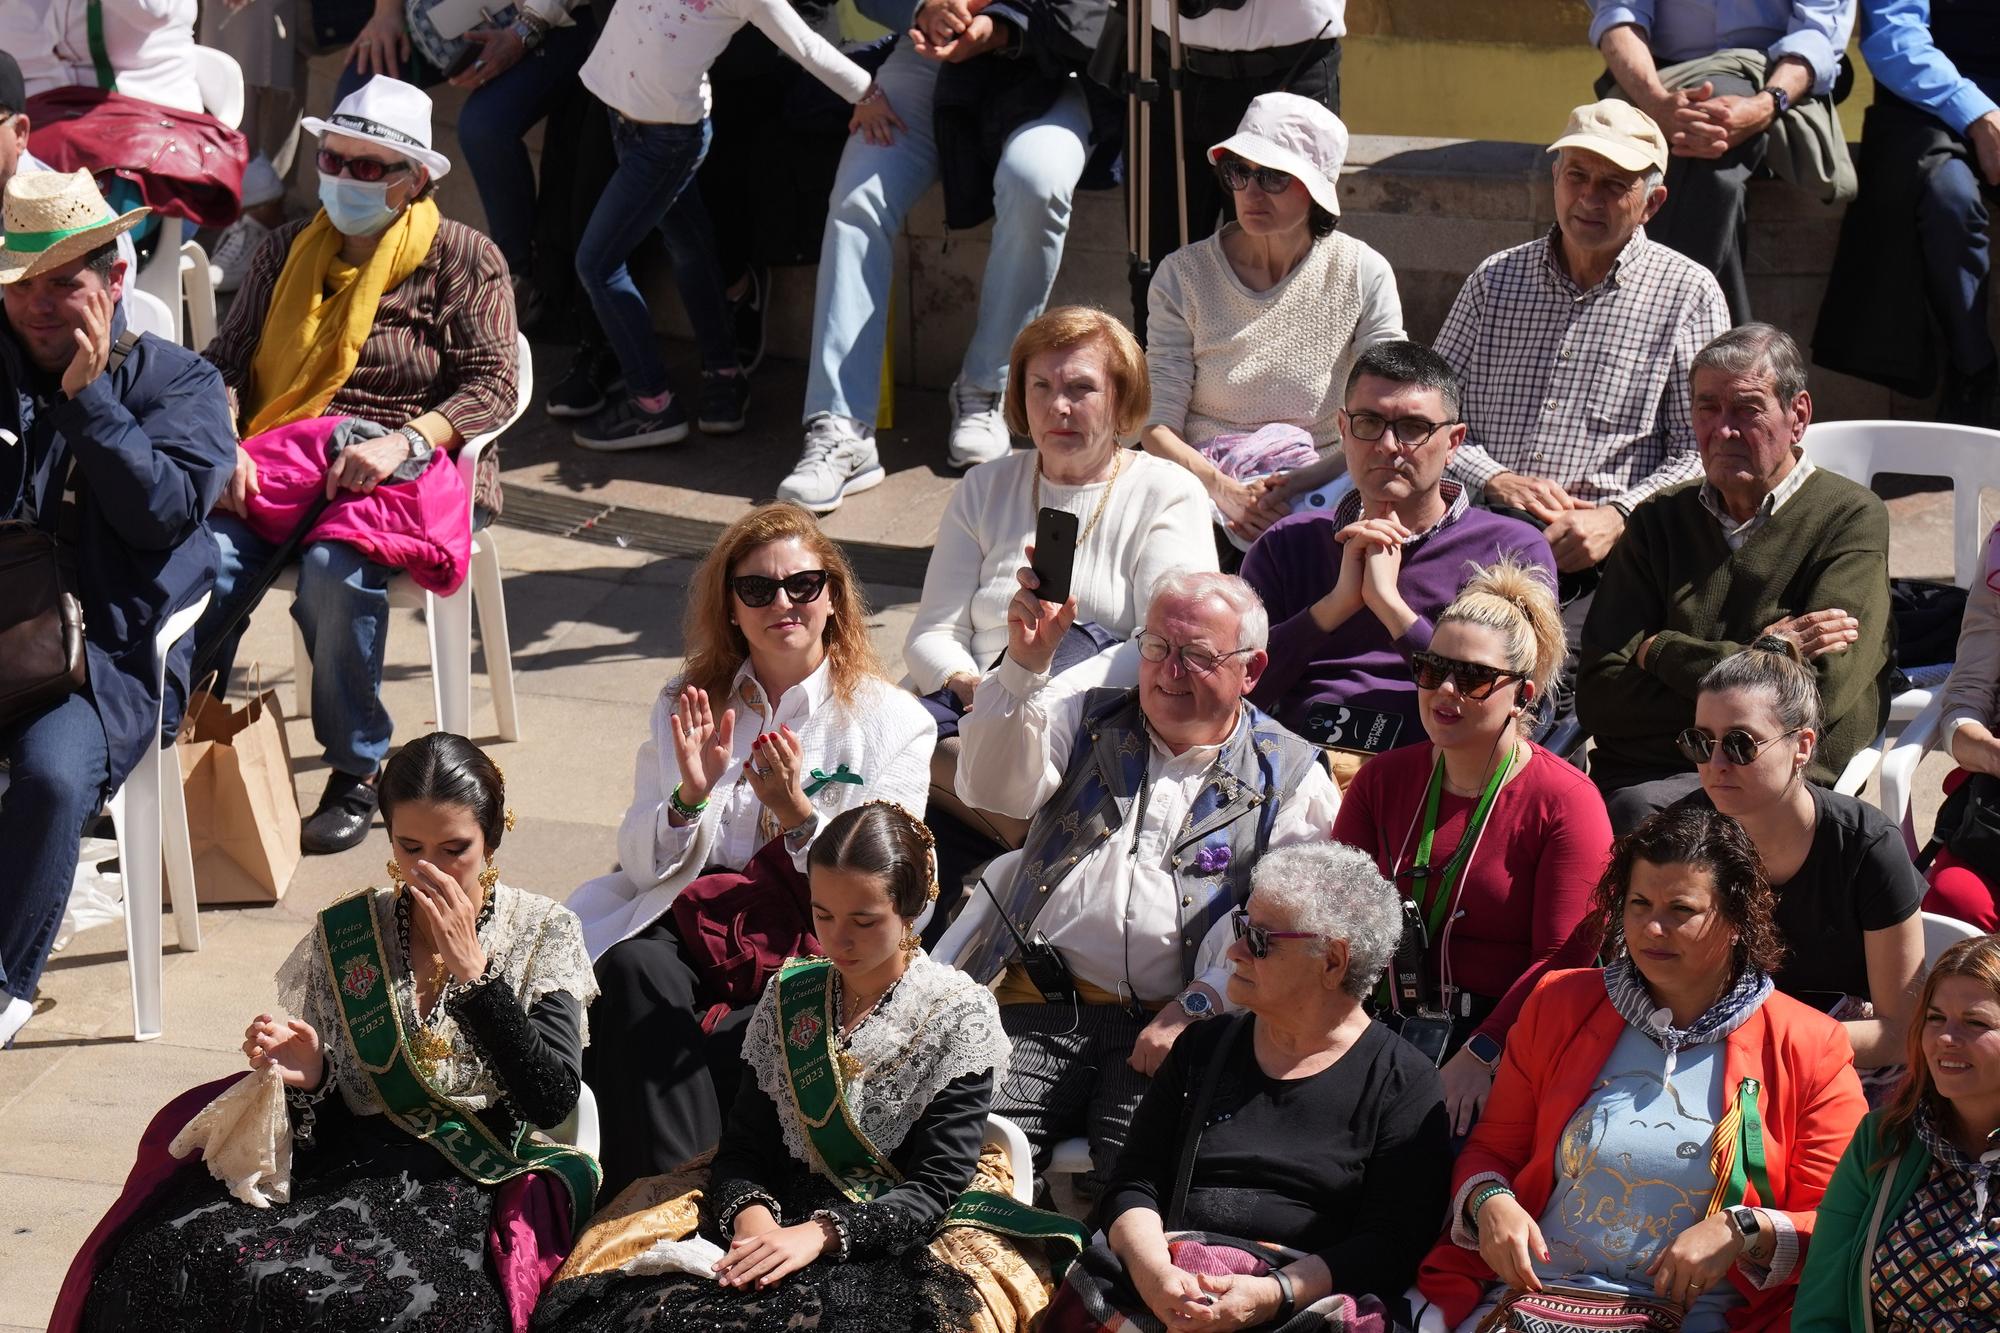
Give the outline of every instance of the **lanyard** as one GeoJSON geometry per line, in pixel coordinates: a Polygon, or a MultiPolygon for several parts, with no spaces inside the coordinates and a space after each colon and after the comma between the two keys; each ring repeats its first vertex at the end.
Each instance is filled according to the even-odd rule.
{"type": "Polygon", "coordinates": [[[1439,939],[1457,885],[1468,866],[1486,819],[1507,774],[1513,765],[1513,752],[1510,747],[1506,761],[1497,766],[1470,816],[1457,848],[1440,873],[1437,894],[1426,903],[1425,892],[1431,876],[1430,859],[1438,818],[1444,772],[1444,760],[1441,752],[1437,758],[1427,791],[1422,830],[1411,880],[1411,896],[1424,909],[1430,939],[1439,939]]]}

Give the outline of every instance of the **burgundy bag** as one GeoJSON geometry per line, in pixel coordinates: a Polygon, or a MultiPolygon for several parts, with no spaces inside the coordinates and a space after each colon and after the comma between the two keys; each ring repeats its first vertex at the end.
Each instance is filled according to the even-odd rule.
{"type": "Polygon", "coordinates": [[[708,1009],[702,1024],[707,1031],[730,1010],[755,1005],[771,975],[790,957],[822,955],[813,930],[807,877],[797,870],[781,836],[768,842],[741,871],[716,871],[697,877],[674,899],[669,909],[686,959],[698,976],[697,1004],[708,1009]]]}
{"type": "Polygon", "coordinates": [[[210,115],[181,110],[98,88],[74,85],[56,88],[28,98],[25,110],[33,126],[33,154],[58,171],[88,170],[96,177],[111,172],[138,185],[146,204],[161,216],[187,219],[198,226],[223,227],[240,215],[242,179],[250,157],[244,136],[210,115]]]}

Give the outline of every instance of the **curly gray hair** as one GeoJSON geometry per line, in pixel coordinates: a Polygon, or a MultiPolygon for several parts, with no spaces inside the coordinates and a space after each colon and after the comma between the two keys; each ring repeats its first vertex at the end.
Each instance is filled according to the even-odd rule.
{"type": "Polygon", "coordinates": [[[1308,946],[1323,954],[1326,940],[1343,939],[1348,945],[1349,963],[1343,989],[1355,999],[1365,998],[1374,987],[1393,957],[1402,932],[1402,908],[1396,888],[1380,875],[1369,855],[1349,846],[1329,843],[1290,846],[1264,855],[1252,872],[1252,895],[1277,921],[1274,928],[1303,931],[1321,938],[1308,946]]]}

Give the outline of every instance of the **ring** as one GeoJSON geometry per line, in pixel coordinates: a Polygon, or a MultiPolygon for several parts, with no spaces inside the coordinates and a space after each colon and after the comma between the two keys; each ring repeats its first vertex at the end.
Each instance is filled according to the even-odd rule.
{"type": "Polygon", "coordinates": [[[1689,1292],[1697,1292],[1703,1289],[1704,1284],[1698,1281],[1689,1282],[1689,1292]]]}
{"type": "Polygon", "coordinates": [[[483,58],[476,58],[473,64],[473,69],[483,69],[485,65],[483,58]]]}

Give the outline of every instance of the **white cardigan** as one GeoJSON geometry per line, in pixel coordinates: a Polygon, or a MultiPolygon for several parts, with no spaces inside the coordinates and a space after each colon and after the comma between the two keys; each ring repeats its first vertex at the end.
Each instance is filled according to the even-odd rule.
{"type": "MultiPolygon", "coordinates": [[[[904,647],[905,665],[920,692],[932,693],[958,672],[982,678],[1008,644],[1007,609],[1017,589],[1016,577],[1037,524],[1031,501],[1037,454],[1029,449],[968,470],[951,497],[927,569],[921,601],[904,647]]],[[[1171,570],[1215,571],[1218,567],[1206,493],[1187,470],[1146,453],[1128,450],[1100,521],[1077,549],[1072,582],[1080,621],[1094,621],[1122,639],[1141,629],[1154,582],[1171,570]]],[[[1064,486],[1042,480],[1042,505],[1069,511],[1087,526],[1106,485],[1064,486]]]]}
{"type": "MultiPolygon", "coordinates": [[[[921,819],[925,813],[936,732],[933,718],[913,696],[880,678],[864,678],[850,707],[832,698],[828,667],[824,665],[770,708],[754,709],[739,701],[731,757],[700,818],[688,826],[673,825],[667,798],[680,781],[671,721],[682,685],[678,676],[662,690],[651,715],[650,734],[636,756],[634,799],[620,824],[617,840],[621,869],[578,886],[566,902],[580,920],[592,959],[655,922],[687,884],[713,865],[741,869],[762,845],[756,822],[762,808],[743,776],[743,767],[757,734],[785,723],[800,740],[805,770],[833,774],[844,764],[862,783],[828,782],[812,798],[820,823],[872,799],[895,800],[921,819]]],[[[736,678],[735,695],[751,677],[747,663],[736,678]]],[[[795,864],[804,871],[807,846],[794,854],[795,864]]],[[[730,701],[710,700],[717,715],[730,701]]]]}

